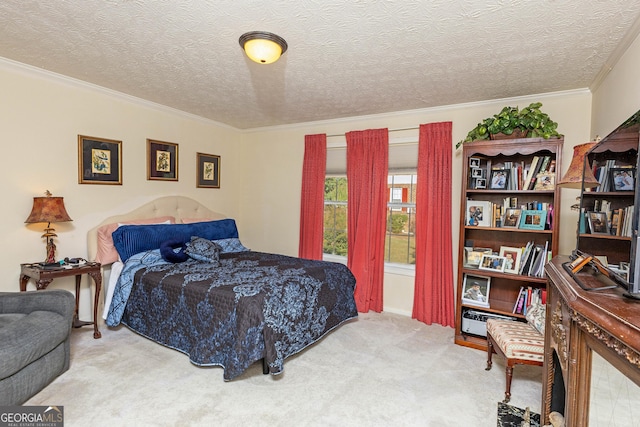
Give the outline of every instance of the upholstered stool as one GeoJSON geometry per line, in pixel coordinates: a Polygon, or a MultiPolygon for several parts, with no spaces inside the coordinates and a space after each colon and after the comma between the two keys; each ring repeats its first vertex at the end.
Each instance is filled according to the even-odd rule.
{"type": "Polygon", "coordinates": [[[499,319],[487,319],[487,340],[488,344],[487,365],[486,370],[490,370],[492,366],[492,354],[495,353],[499,354],[506,358],[506,389],[504,403],[509,402],[511,395],[510,391],[513,371],[513,366],[517,364],[537,365],[542,367],[544,358],[544,335],[528,323],[516,321],[499,319]]]}

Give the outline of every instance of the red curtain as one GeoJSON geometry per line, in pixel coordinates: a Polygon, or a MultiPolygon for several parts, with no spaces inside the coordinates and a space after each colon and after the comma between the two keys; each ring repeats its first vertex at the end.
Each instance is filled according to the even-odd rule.
{"type": "Polygon", "coordinates": [[[452,125],[451,121],[420,125],[416,204],[416,254],[414,302],[412,317],[427,324],[437,323],[446,326],[454,326],[453,266],[452,259],[451,194],[452,125]]]}
{"type": "Polygon", "coordinates": [[[323,229],[324,207],[324,186],[326,166],[326,134],[305,135],[305,151],[303,165],[299,247],[299,258],[321,260],[323,256],[323,229]]]}
{"type": "Polygon", "coordinates": [[[377,129],[375,130],[355,131],[346,133],[347,149],[348,221],[348,266],[356,278],[355,299],[359,313],[371,311],[381,312],[383,307],[384,242],[386,225],[388,158],[388,129],[377,129]]]}

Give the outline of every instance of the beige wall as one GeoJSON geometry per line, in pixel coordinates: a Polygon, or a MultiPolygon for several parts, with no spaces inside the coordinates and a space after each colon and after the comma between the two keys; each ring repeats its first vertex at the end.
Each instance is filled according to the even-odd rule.
{"type": "MultiPolygon", "coordinates": [[[[73,222],[56,224],[58,257],[86,257],[86,235],[88,230],[110,215],[125,212],[161,195],[181,194],[197,199],[210,208],[234,217],[238,216],[241,171],[239,167],[237,143],[240,137],[237,130],[148,103],[114,94],[57,76],[52,76],[18,64],[1,61],[0,66],[0,131],[3,153],[0,171],[3,187],[4,210],[0,224],[0,245],[3,249],[0,261],[0,291],[18,291],[19,263],[45,260],[45,245],[41,237],[45,224],[26,225],[24,221],[30,213],[33,197],[42,195],[47,189],[57,196],[62,196],[73,222]],[[78,184],[77,134],[122,140],[123,186],[78,184]],[[146,176],[146,138],[179,143],[179,182],[147,181],[146,176]],[[221,155],[221,189],[196,189],[195,182],[196,151],[221,155]]],[[[50,287],[73,289],[73,280],[57,279],[50,287]]],[[[88,302],[82,305],[88,313],[88,302]]],[[[35,288],[31,281],[29,289],[35,288]]]]}
{"type": "MultiPolygon", "coordinates": [[[[4,183],[5,213],[0,224],[0,241],[4,249],[0,269],[4,279],[0,284],[0,291],[18,290],[19,263],[43,259],[42,227],[23,224],[31,208],[31,197],[40,195],[47,189],[64,198],[73,223],[56,224],[59,256],[86,256],[86,231],[108,216],[126,211],[161,195],[182,194],[197,199],[207,206],[237,219],[243,243],[254,249],[296,255],[298,246],[300,187],[304,135],[314,133],[343,134],[347,131],[383,127],[393,129],[414,127],[422,123],[453,121],[453,142],[460,140],[480,120],[497,112],[505,105],[525,106],[534,101],[543,102],[543,110],[559,123],[559,131],[565,135],[563,172],[568,166],[574,145],[588,141],[597,134],[606,134],[639,108],[640,81],[635,77],[640,66],[640,41],[636,40],[592,96],[588,90],[555,93],[421,110],[254,130],[244,132],[149,103],[99,89],[61,77],[52,76],[12,62],[0,60],[0,133],[5,152],[0,173],[4,183]],[[81,185],[77,183],[77,134],[123,140],[123,186],[81,185]],[[162,182],[146,180],[146,137],[179,143],[179,182],[162,182]],[[194,168],[196,151],[221,155],[222,189],[196,189],[194,168]]],[[[409,276],[388,273],[385,277],[385,310],[410,314],[413,298],[413,279],[409,276]]],[[[568,253],[574,248],[577,213],[570,210],[578,191],[563,189],[562,194],[560,253],[568,253]]],[[[459,221],[461,159],[452,147],[453,167],[452,222],[455,228],[459,221]]],[[[418,137],[415,130],[391,133],[391,141],[418,137]]],[[[54,287],[73,288],[72,281],[59,280],[54,287]]],[[[458,231],[453,229],[454,262],[457,254],[458,231]]],[[[344,141],[344,137],[331,137],[329,143],[344,141]]]]}

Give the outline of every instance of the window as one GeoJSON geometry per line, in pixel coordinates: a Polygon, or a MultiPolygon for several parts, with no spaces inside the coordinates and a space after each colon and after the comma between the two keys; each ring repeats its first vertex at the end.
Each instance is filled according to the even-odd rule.
{"type": "MultiPolygon", "coordinates": [[[[415,200],[417,177],[414,173],[388,175],[389,200],[387,206],[387,224],[385,236],[385,262],[401,264],[415,264],[415,200]]],[[[326,177],[325,183],[323,253],[328,254],[346,256],[348,251],[347,238],[347,203],[348,197],[346,177],[326,177]]]]}
{"type": "MultiPolygon", "coordinates": [[[[415,199],[417,183],[417,169],[418,145],[415,139],[390,144],[389,151],[388,198],[387,203],[387,227],[385,235],[385,262],[407,266],[415,265],[415,199]]],[[[343,143],[327,149],[327,165],[325,183],[323,253],[347,257],[347,208],[346,147],[343,143]]]]}
{"type": "Polygon", "coordinates": [[[347,256],[347,181],[345,176],[340,177],[326,177],[325,182],[324,211],[323,252],[326,254],[330,254],[342,256],[347,256]]]}
{"type": "Polygon", "coordinates": [[[387,225],[385,239],[385,262],[403,264],[415,264],[415,200],[417,181],[417,174],[390,174],[388,178],[389,194],[389,201],[387,207],[387,225]]]}

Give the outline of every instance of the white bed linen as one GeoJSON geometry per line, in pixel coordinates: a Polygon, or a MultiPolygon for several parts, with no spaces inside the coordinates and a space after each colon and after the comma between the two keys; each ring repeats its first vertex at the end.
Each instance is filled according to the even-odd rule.
{"type": "Polygon", "coordinates": [[[105,304],[102,316],[106,321],[113,296],[113,295],[116,284],[120,276],[124,266],[124,264],[119,260],[112,263],[111,268],[108,285],[106,291],[106,295],[105,304]]]}

